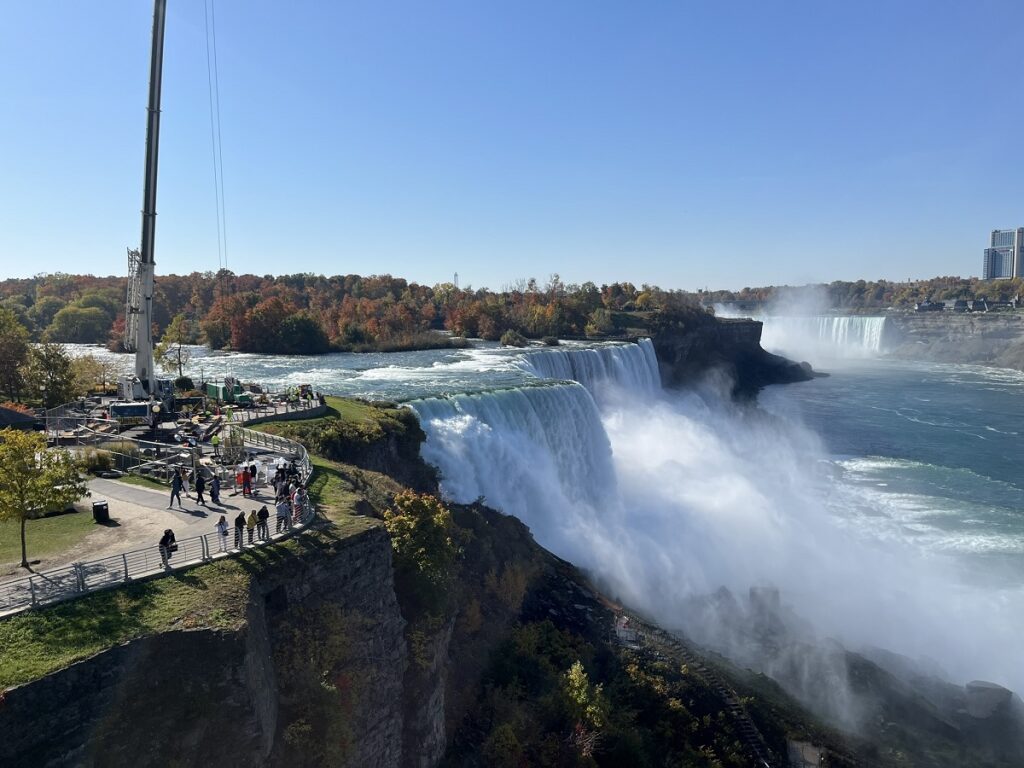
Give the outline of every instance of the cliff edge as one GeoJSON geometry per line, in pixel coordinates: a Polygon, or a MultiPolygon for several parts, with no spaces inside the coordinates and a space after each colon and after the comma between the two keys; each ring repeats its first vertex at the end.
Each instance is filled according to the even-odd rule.
{"type": "Polygon", "coordinates": [[[658,313],[649,320],[652,342],[656,351],[663,382],[666,386],[676,388],[693,385],[716,373],[726,376],[732,383],[732,396],[742,399],[753,397],[761,389],[769,385],[807,381],[815,375],[808,362],[799,363],[765,351],[761,346],[762,322],[749,319],[722,319],[700,312],[684,313],[658,313]]]}

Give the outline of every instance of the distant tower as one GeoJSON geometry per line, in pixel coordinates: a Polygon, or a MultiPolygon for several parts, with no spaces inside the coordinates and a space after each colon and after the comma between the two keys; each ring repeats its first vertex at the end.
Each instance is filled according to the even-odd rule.
{"type": "Polygon", "coordinates": [[[1019,277],[1024,275],[1024,228],[1019,228],[1015,230],[993,230],[990,239],[990,247],[984,250],[983,275],[984,280],[1019,277]]]}
{"type": "Polygon", "coordinates": [[[454,281],[453,279],[455,289],[459,289],[459,277],[457,272],[455,272],[454,275],[454,281]]]}

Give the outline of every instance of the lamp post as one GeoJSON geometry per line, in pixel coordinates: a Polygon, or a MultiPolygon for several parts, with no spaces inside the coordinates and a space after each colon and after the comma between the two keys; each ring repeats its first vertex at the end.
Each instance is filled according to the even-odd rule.
{"type": "Polygon", "coordinates": [[[154,442],[156,442],[157,433],[156,432],[159,415],[161,409],[159,403],[153,403],[151,406],[151,417],[150,419],[152,435],[154,442]]]}

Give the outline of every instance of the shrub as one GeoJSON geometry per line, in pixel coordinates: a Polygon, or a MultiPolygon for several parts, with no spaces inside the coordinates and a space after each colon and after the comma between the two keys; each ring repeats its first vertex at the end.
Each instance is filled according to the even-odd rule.
{"type": "Polygon", "coordinates": [[[109,451],[98,449],[89,448],[84,451],[83,458],[84,467],[86,471],[92,474],[97,474],[109,471],[113,466],[113,456],[109,451]]]}
{"type": "Polygon", "coordinates": [[[508,329],[500,338],[500,342],[503,346],[522,347],[526,347],[528,343],[527,339],[518,332],[512,329],[508,329]]]}
{"type": "Polygon", "coordinates": [[[450,511],[433,495],[408,492],[395,496],[393,507],[384,512],[384,524],[390,535],[395,558],[396,579],[399,593],[409,597],[408,607],[414,615],[439,612],[442,608],[458,551],[453,535],[454,525],[450,511]]]}
{"type": "Polygon", "coordinates": [[[174,386],[177,391],[187,392],[195,389],[193,381],[189,376],[180,376],[174,380],[174,386]]]}

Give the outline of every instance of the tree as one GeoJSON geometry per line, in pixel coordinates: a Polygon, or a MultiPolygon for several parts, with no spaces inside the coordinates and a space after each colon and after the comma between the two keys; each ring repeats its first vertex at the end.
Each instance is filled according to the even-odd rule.
{"type": "Polygon", "coordinates": [[[74,387],[77,393],[89,394],[98,389],[105,392],[107,388],[108,382],[114,382],[116,375],[114,367],[110,362],[102,360],[91,354],[87,354],[72,359],[71,364],[74,381],[74,387]]]}
{"type": "Polygon", "coordinates": [[[50,408],[69,402],[81,394],[72,360],[61,344],[43,343],[31,349],[25,378],[30,388],[40,393],[45,407],[50,408]]]}
{"type": "Polygon", "coordinates": [[[29,332],[17,319],[14,313],[7,309],[0,307],[0,384],[6,393],[8,399],[18,401],[24,384],[23,369],[29,357],[29,332]]]}
{"type": "Polygon", "coordinates": [[[396,580],[405,588],[399,591],[414,600],[413,611],[431,613],[439,610],[445,597],[459,549],[453,538],[454,528],[451,512],[434,496],[409,492],[396,494],[393,507],[384,513],[384,524],[390,535],[395,557],[396,580]]]}
{"type": "Polygon", "coordinates": [[[50,341],[65,343],[101,343],[106,340],[111,323],[111,319],[104,310],[96,307],[67,306],[57,312],[44,334],[44,338],[50,341]]]}
{"type": "Polygon", "coordinates": [[[45,438],[39,433],[5,429],[0,431],[0,465],[5,469],[0,475],[0,520],[19,520],[22,558],[21,567],[28,568],[26,537],[26,520],[43,516],[49,511],[62,510],[85,495],[88,491],[81,477],[78,462],[64,449],[47,450],[45,438]]]}
{"type": "Polygon", "coordinates": [[[168,326],[154,352],[154,357],[163,370],[170,374],[176,372],[179,378],[184,376],[183,369],[190,361],[191,353],[186,345],[191,343],[193,338],[190,321],[180,312],[172,320],[168,326]]]}

